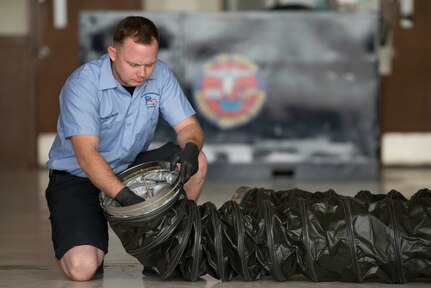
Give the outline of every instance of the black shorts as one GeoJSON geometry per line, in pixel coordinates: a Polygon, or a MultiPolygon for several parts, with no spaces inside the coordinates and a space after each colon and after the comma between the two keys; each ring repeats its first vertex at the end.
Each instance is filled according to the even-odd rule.
{"type": "MultiPolygon", "coordinates": [[[[56,258],[61,259],[66,252],[75,246],[84,245],[89,245],[94,246],[102,250],[106,254],[108,251],[108,228],[107,221],[99,202],[99,196],[100,190],[94,186],[88,178],[74,176],[63,172],[55,171],[50,173],[50,177],[48,186],[46,190],[46,199],[50,213],[50,217],[52,232],[52,239],[56,258]]],[[[153,161],[170,161],[173,155],[181,150],[179,146],[170,142],[157,149],[140,153],[129,167],[134,166],[141,163],[153,161]]]]}

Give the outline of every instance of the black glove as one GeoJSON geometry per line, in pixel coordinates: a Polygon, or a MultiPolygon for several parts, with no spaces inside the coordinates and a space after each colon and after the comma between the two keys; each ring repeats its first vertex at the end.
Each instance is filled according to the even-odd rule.
{"type": "Polygon", "coordinates": [[[199,153],[199,149],[197,145],[188,141],[183,150],[175,154],[171,160],[170,167],[171,171],[175,170],[177,162],[181,165],[180,169],[180,181],[185,184],[189,179],[192,176],[198,171],[199,167],[198,159],[199,153]]]}
{"type": "Polygon", "coordinates": [[[128,188],[127,186],[120,190],[120,191],[115,197],[115,201],[116,201],[122,206],[128,206],[139,203],[144,201],[146,200],[142,198],[137,195],[131,191],[129,187],[128,188]]]}

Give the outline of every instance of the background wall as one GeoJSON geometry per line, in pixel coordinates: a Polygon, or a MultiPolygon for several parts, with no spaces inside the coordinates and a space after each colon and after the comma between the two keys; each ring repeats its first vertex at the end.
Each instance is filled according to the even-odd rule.
{"type": "MultiPolygon", "coordinates": [[[[47,41],[46,31],[52,28],[52,0],[1,0],[0,5],[0,69],[0,120],[2,141],[0,141],[0,167],[23,166],[35,166],[37,162],[36,138],[41,135],[54,133],[58,110],[58,92],[67,75],[78,65],[78,39],[76,21],[78,13],[83,9],[133,9],[199,10],[240,9],[243,1],[207,1],[189,0],[178,6],[180,1],[154,0],[103,1],[101,0],[87,1],[80,0],[68,1],[68,16],[71,26],[63,30],[52,30],[51,42],[47,41]],[[49,69],[43,66],[53,55],[62,55],[62,61],[56,60],[51,62],[56,69],[49,69]]],[[[400,25],[399,16],[394,20],[392,37],[393,45],[392,72],[381,77],[381,97],[382,159],[385,164],[403,164],[408,159],[417,159],[410,164],[416,165],[431,164],[429,144],[431,140],[431,42],[431,0],[414,0],[414,12],[411,18],[413,26],[407,30],[400,25]]],[[[381,0],[385,2],[398,4],[397,0],[381,0]]]]}
{"type": "Polygon", "coordinates": [[[35,107],[33,90],[34,84],[33,80],[34,74],[34,63],[32,39],[29,32],[32,19],[30,15],[30,1],[26,0],[2,0],[0,3],[0,56],[0,101],[0,123],[1,127],[0,156],[0,167],[30,166],[34,164],[36,160],[36,144],[35,107]]]}
{"type": "Polygon", "coordinates": [[[222,10],[223,1],[217,0],[207,0],[203,1],[191,0],[180,0],[182,1],[174,0],[143,0],[143,7],[148,11],[156,11],[160,10],[167,11],[218,11],[222,10]]]}
{"type": "Polygon", "coordinates": [[[398,10],[392,25],[393,29],[392,39],[393,43],[393,53],[391,74],[381,76],[381,105],[382,153],[382,161],[387,165],[431,165],[431,151],[430,147],[431,139],[431,16],[431,1],[425,0],[415,0],[414,5],[414,11],[410,19],[412,26],[403,25],[403,20],[398,10]]]}
{"type": "Polygon", "coordinates": [[[29,4],[27,0],[2,0],[0,3],[0,36],[4,36],[8,35],[15,36],[25,36],[28,34],[29,26],[29,11],[28,6],[29,4]]]}

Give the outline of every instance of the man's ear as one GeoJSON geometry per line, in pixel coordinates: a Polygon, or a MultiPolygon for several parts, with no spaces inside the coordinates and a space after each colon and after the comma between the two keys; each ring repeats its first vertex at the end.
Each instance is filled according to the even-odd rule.
{"type": "Polygon", "coordinates": [[[117,49],[115,47],[111,46],[109,46],[108,49],[108,53],[110,57],[111,61],[115,62],[115,61],[117,57],[117,49]]]}

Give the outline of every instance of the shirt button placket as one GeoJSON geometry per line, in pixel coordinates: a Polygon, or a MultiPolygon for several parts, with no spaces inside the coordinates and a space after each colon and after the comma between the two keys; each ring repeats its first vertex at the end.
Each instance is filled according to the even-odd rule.
{"type": "Polygon", "coordinates": [[[128,111],[127,112],[125,121],[126,121],[125,129],[124,134],[125,136],[123,148],[123,156],[126,156],[132,148],[133,144],[134,135],[133,134],[135,117],[133,116],[137,113],[134,113],[136,108],[136,101],[136,97],[132,97],[132,99],[129,105],[128,111]]]}
{"type": "Polygon", "coordinates": [[[125,119],[125,123],[124,130],[125,128],[124,135],[123,143],[122,147],[123,157],[125,156],[130,149],[132,145],[131,141],[132,137],[132,123],[131,115],[134,114],[130,111],[133,107],[132,102],[133,102],[133,98],[132,100],[129,104],[128,110],[127,110],[125,119]]]}

